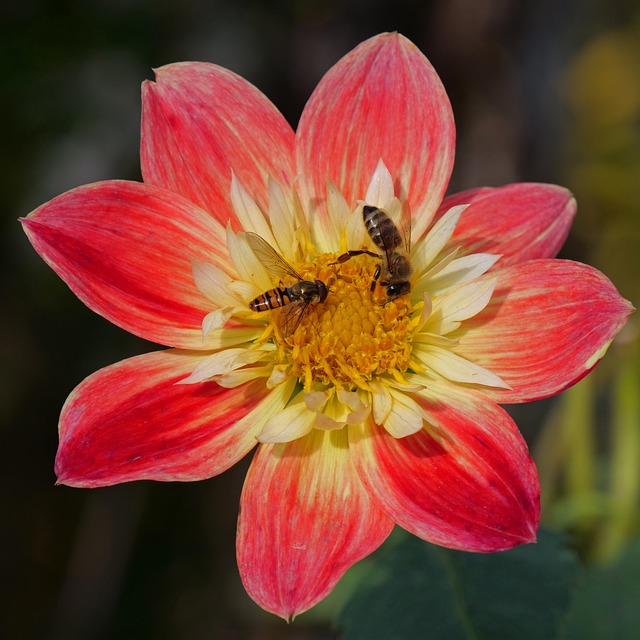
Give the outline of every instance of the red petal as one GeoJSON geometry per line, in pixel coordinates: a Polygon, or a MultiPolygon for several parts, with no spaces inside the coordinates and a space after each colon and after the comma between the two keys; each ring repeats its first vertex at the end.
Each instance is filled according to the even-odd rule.
{"type": "Polygon", "coordinates": [[[251,465],[242,494],[237,546],[239,570],[247,592],[263,608],[287,619],[308,609],[326,596],[349,567],[376,549],[386,538],[394,525],[372,502],[359,480],[352,464],[345,429],[333,432],[314,430],[308,435],[290,443],[274,445],[260,445],[251,465]]]}
{"type": "Polygon", "coordinates": [[[186,62],[164,66],[156,70],[156,82],[146,81],[143,85],[141,164],[145,182],[166,188],[182,195],[209,212],[224,225],[235,218],[230,199],[232,171],[246,190],[262,206],[266,208],[268,191],[267,180],[269,175],[282,184],[290,185],[294,175],[293,164],[294,134],[290,126],[271,102],[255,87],[230,71],[209,63],[186,62]]]}
{"type": "Polygon", "coordinates": [[[203,348],[201,322],[212,306],[195,287],[192,271],[192,260],[211,262],[228,271],[229,257],[220,253],[224,250],[224,231],[209,215],[176,195],[135,182],[108,181],[77,188],[54,199],[32,212],[23,222],[27,234],[36,250],[87,306],[119,326],[146,339],[170,346],[203,348]]]}
{"type": "Polygon", "coordinates": [[[454,351],[499,375],[512,389],[485,388],[482,392],[499,402],[506,403],[521,402],[550,396],[577,382],[594,367],[633,310],[632,305],[621,297],[613,285],[602,273],[586,265],[565,260],[535,260],[494,272],[498,279],[498,284],[489,305],[475,317],[465,322],[461,330],[460,342],[454,351]]]}
{"type": "Polygon", "coordinates": [[[246,454],[256,443],[254,428],[238,421],[257,408],[268,393],[262,380],[232,389],[223,388],[213,383],[191,385],[179,384],[202,358],[192,353],[169,350],[135,357],[104,368],[87,378],[72,392],[62,411],[59,430],[60,442],[56,462],[57,482],[71,486],[94,487],[141,479],[192,481],[211,477],[227,469],[246,454]]]}
{"type": "MultiPolygon", "coordinates": [[[[412,221],[414,234],[421,235],[440,203],[448,183],[454,159],[455,128],[449,100],[437,74],[429,62],[411,42],[397,33],[378,35],[362,43],[338,62],[322,79],[303,111],[297,133],[297,157],[303,193],[307,203],[326,200],[326,179],[338,186],[350,206],[355,205],[357,199],[364,198],[369,182],[380,159],[384,162],[394,179],[396,194],[407,197],[414,217],[412,221]]],[[[322,208],[318,214],[327,215],[322,208]]]]}
{"type": "Polygon", "coordinates": [[[464,253],[489,253],[503,255],[498,264],[501,267],[533,259],[555,257],[566,239],[576,210],[576,201],[567,189],[555,185],[526,183],[517,183],[498,188],[485,188],[461,192],[445,199],[438,212],[438,218],[455,205],[470,204],[463,214],[456,228],[450,244],[454,246],[462,246],[464,253]]]}
{"type": "Polygon", "coordinates": [[[466,391],[455,392],[435,383],[426,396],[414,396],[429,415],[430,426],[418,433],[401,439],[392,438],[381,425],[365,424],[349,432],[355,465],[364,484],[390,518],[410,532],[428,541],[451,548],[469,551],[489,552],[507,549],[520,544],[534,541],[539,517],[539,486],[536,469],[518,429],[506,412],[492,402],[466,391]]]}

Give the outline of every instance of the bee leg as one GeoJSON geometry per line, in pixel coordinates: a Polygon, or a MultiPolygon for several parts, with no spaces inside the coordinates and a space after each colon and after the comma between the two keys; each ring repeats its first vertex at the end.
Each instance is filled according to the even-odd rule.
{"type": "Polygon", "coordinates": [[[380,257],[379,254],[366,250],[350,250],[338,257],[337,261],[328,264],[334,265],[333,264],[343,263],[347,261],[351,258],[356,256],[366,254],[378,258],[380,257]]]}
{"type": "Polygon", "coordinates": [[[382,265],[378,264],[374,273],[370,287],[370,292],[374,292],[376,285],[381,273],[381,266],[382,265]]]}

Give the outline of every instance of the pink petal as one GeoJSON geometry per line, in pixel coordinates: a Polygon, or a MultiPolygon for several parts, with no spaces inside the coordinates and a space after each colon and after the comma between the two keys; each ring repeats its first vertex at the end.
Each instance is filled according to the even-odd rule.
{"type": "Polygon", "coordinates": [[[293,165],[294,133],[290,126],[271,102],[253,85],[230,71],[209,63],[187,62],[164,66],[156,70],[156,82],[146,81],[143,85],[141,164],[145,182],[179,193],[209,212],[226,227],[227,221],[236,219],[229,199],[232,171],[246,190],[264,208],[268,202],[268,176],[289,187],[294,174],[293,165]]]}
{"type": "MultiPolygon", "coordinates": [[[[450,103],[438,75],[423,54],[406,38],[396,33],[387,33],[372,38],[362,43],[338,62],[322,79],[303,111],[297,133],[297,155],[298,169],[302,175],[301,188],[307,203],[326,200],[326,180],[332,181],[342,192],[350,206],[365,196],[369,182],[378,163],[381,158],[394,178],[396,195],[407,196],[413,215],[413,232],[419,237],[426,228],[442,199],[451,173],[454,155],[455,130],[450,103]]],[[[326,216],[326,209],[320,208],[319,215],[326,216]]]]}
{"type": "Polygon", "coordinates": [[[610,281],[596,269],[576,262],[561,260],[536,260],[493,272],[493,276],[498,276],[498,284],[489,305],[476,316],[463,324],[459,345],[455,349],[457,353],[500,376],[512,389],[484,389],[483,393],[502,403],[521,402],[550,396],[577,382],[594,367],[633,310],[632,305],[621,296],[610,281]]]}
{"type": "Polygon", "coordinates": [[[212,306],[195,287],[192,269],[192,260],[210,262],[228,271],[229,258],[224,253],[224,231],[210,216],[177,195],[135,182],[110,181],[84,186],[70,191],[41,206],[23,220],[26,233],[36,250],[87,306],[119,326],[146,339],[167,345],[200,349],[203,345],[201,322],[212,306]]]}
{"type": "Polygon", "coordinates": [[[455,205],[471,204],[463,213],[449,245],[462,247],[464,253],[487,253],[503,255],[497,266],[501,267],[533,259],[555,257],[566,239],[576,210],[576,201],[567,189],[555,185],[528,183],[517,183],[497,188],[484,188],[461,192],[445,199],[438,212],[438,218],[455,205]]]}
{"type": "Polygon", "coordinates": [[[243,457],[257,443],[252,429],[235,423],[259,406],[267,393],[263,380],[232,389],[221,388],[213,382],[196,385],[175,384],[185,378],[202,357],[192,353],[167,350],[131,358],[105,368],[88,377],[75,389],[67,400],[62,411],[59,428],[60,442],[55,466],[59,483],[83,487],[105,486],[133,480],[186,481],[200,480],[221,473],[243,457]]]}
{"type": "Polygon", "coordinates": [[[384,511],[400,526],[425,540],[454,549],[482,552],[504,550],[520,544],[534,541],[539,517],[539,486],[536,469],[518,429],[506,412],[492,402],[470,392],[434,384],[427,394],[414,397],[427,413],[429,425],[419,433],[400,439],[392,438],[381,425],[366,424],[350,431],[350,443],[360,478],[384,511]]]}
{"type": "Polygon", "coordinates": [[[251,465],[242,494],[237,544],[238,563],[242,580],[249,595],[263,608],[287,619],[308,609],[327,595],[349,567],[376,549],[388,536],[394,524],[372,503],[359,480],[351,461],[345,429],[333,432],[314,430],[308,435],[290,443],[274,445],[260,445],[251,465]]]}

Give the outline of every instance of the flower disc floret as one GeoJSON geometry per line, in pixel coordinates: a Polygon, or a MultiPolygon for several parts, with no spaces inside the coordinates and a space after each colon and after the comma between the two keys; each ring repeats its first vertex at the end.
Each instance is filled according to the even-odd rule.
{"type": "MultiPolygon", "coordinates": [[[[343,263],[337,263],[335,254],[323,254],[313,267],[301,271],[301,275],[310,280],[317,278],[328,284],[329,292],[325,302],[314,305],[304,316],[295,332],[285,339],[275,332],[283,358],[291,364],[292,371],[309,391],[314,383],[331,384],[340,389],[368,388],[373,377],[388,374],[401,381],[411,362],[411,339],[418,321],[417,313],[422,305],[413,305],[407,295],[380,304],[370,286],[378,260],[366,255],[355,257],[343,263]]],[[[272,322],[278,323],[280,312],[273,314],[272,322]]]]}

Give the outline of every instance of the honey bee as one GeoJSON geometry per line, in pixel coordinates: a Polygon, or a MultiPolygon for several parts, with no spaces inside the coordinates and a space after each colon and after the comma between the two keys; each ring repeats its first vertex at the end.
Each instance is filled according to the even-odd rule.
{"type": "Polygon", "coordinates": [[[383,255],[367,250],[351,250],[341,255],[337,262],[342,263],[354,256],[365,254],[375,257],[381,260],[374,273],[370,289],[374,291],[378,282],[386,288],[387,302],[410,292],[411,288],[410,278],[413,271],[410,259],[410,219],[408,210],[404,210],[399,227],[383,209],[365,204],[363,208],[363,221],[368,234],[374,244],[383,251],[383,255]]]}
{"type": "Polygon", "coordinates": [[[287,287],[276,287],[265,292],[250,302],[249,306],[252,311],[259,312],[285,307],[281,314],[281,329],[283,337],[288,337],[295,332],[310,304],[323,302],[328,294],[328,288],[325,283],[319,280],[311,281],[303,279],[270,244],[260,236],[254,233],[246,232],[244,236],[258,259],[271,275],[278,278],[290,277],[298,281],[287,287]]]}

